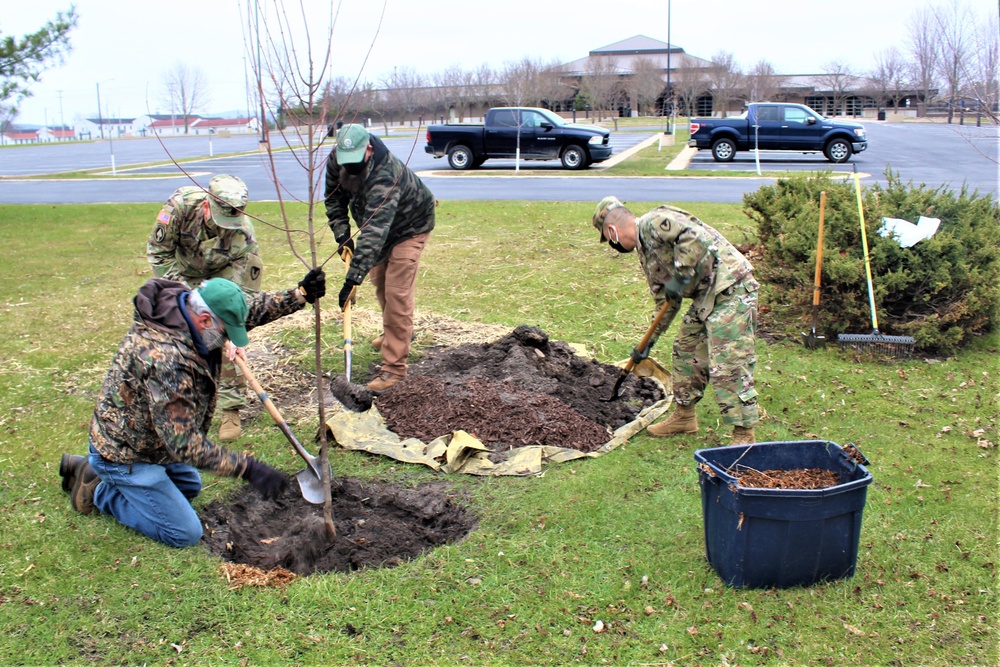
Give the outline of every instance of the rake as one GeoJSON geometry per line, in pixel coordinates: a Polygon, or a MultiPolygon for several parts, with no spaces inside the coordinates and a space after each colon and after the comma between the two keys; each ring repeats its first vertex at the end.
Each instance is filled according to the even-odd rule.
{"type": "Polygon", "coordinates": [[[909,336],[898,336],[884,335],[879,331],[875,303],[869,254],[863,209],[860,181],[856,165],[853,165],[855,186],[859,215],[862,241],[873,330],[871,334],[838,334],[838,344],[841,349],[848,348],[874,355],[883,356],[910,357],[916,340],[909,336]]]}

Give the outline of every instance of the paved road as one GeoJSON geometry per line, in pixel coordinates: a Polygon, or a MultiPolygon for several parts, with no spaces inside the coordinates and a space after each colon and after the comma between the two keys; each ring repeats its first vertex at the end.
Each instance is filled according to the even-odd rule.
{"type": "MultiPolygon", "coordinates": [[[[203,186],[214,173],[233,173],[246,180],[253,200],[272,200],[277,197],[270,164],[258,150],[254,135],[224,138],[190,137],[163,139],[139,139],[81,144],[17,146],[0,150],[0,175],[8,177],[105,167],[110,171],[112,152],[117,170],[147,176],[142,179],[129,178],[90,180],[32,181],[0,180],[0,203],[161,202],[177,187],[189,182],[178,167],[168,163],[139,169],[134,166],[162,162],[168,151],[176,159],[207,158],[181,164],[203,186]],[[221,157],[208,158],[210,150],[221,157]]],[[[423,152],[424,137],[411,132],[405,136],[384,138],[390,149],[418,172],[439,199],[592,201],[611,193],[631,201],[668,201],[739,202],[744,194],[774,181],[770,178],[724,178],[725,172],[756,170],[753,153],[739,153],[733,163],[715,163],[707,151],[698,152],[688,168],[706,173],[704,177],[623,178],[603,175],[599,167],[576,174],[561,169],[558,162],[525,163],[518,174],[513,161],[489,161],[485,170],[474,172],[451,172],[444,160],[436,160],[423,152]]],[[[853,163],[866,175],[866,182],[883,181],[887,166],[900,174],[904,181],[957,188],[964,183],[997,197],[1000,156],[997,128],[966,125],[895,124],[867,122],[871,148],[846,164],[832,165],[819,155],[787,154],[761,154],[762,171],[826,169],[850,173],[853,163]]],[[[305,199],[308,189],[304,172],[295,158],[287,151],[275,153],[275,168],[286,191],[281,195],[287,199],[305,199]]],[[[648,131],[612,132],[612,144],[616,155],[649,137],[655,128],[648,131]]],[[[318,172],[317,192],[322,193],[322,171],[318,172]]]]}

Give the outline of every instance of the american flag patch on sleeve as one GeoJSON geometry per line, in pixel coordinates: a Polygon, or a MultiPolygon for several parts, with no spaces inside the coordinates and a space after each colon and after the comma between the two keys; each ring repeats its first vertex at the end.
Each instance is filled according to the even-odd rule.
{"type": "Polygon", "coordinates": [[[169,225],[171,220],[170,214],[165,210],[161,210],[156,219],[157,222],[162,224],[169,225]]]}

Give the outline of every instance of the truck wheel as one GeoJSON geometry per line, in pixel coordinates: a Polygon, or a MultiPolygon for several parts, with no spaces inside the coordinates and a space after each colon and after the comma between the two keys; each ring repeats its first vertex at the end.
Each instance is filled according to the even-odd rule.
{"type": "Polygon", "coordinates": [[[731,139],[723,138],[716,141],[712,147],[712,154],[715,161],[722,162],[728,162],[733,160],[736,153],[736,145],[731,139]]]}
{"type": "Polygon", "coordinates": [[[570,145],[565,148],[562,154],[561,159],[563,167],[570,170],[577,170],[582,169],[588,166],[588,162],[586,152],[581,147],[574,145],[570,145]]]}
{"type": "Polygon", "coordinates": [[[473,167],[475,158],[470,148],[463,145],[458,145],[451,148],[448,153],[448,160],[450,167],[456,170],[467,170],[473,167]]]}
{"type": "Polygon", "coordinates": [[[824,152],[829,161],[836,163],[842,163],[847,161],[853,153],[850,145],[845,139],[835,139],[828,143],[824,152]]]}

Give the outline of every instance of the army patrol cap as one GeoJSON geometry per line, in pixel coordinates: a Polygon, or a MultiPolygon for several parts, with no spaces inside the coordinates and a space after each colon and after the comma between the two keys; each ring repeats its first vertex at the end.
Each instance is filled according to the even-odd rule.
{"type": "Polygon", "coordinates": [[[244,182],[238,177],[229,175],[219,175],[212,178],[209,184],[210,202],[213,221],[220,227],[227,229],[239,229],[244,225],[245,217],[243,212],[248,202],[248,189],[244,182]]]}
{"type": "Polygon", "coordinates": [[[227,337],[233,344],[239,347],[246,347],[249,342],[246,327],[246,320],[249,310],[246,298],[241,288],[232,281],[222,278],[212,278],[201,285],[197,290],[205,304],[211,309],[212,313],[222,321],[225,327],[227,337]]]}
{"type": "Polygon", "coordinates": [[[336,152],[336,160],[339,165],[355,164],[362,162],[369,144],[369,133],[361,124],[351,124],[343,126],[338,133],[336,152]]]}
{"type": "Polygon", "coordinates": [[[620,200],[613,196],[608,196],[601,200],[598,204],[593,217],[593,224],[601,233],[600,240],[601,244],[607,241],[603,233],[603,226],[607,213],[616,208],[624,207],[624,205],[620,200]]]}

